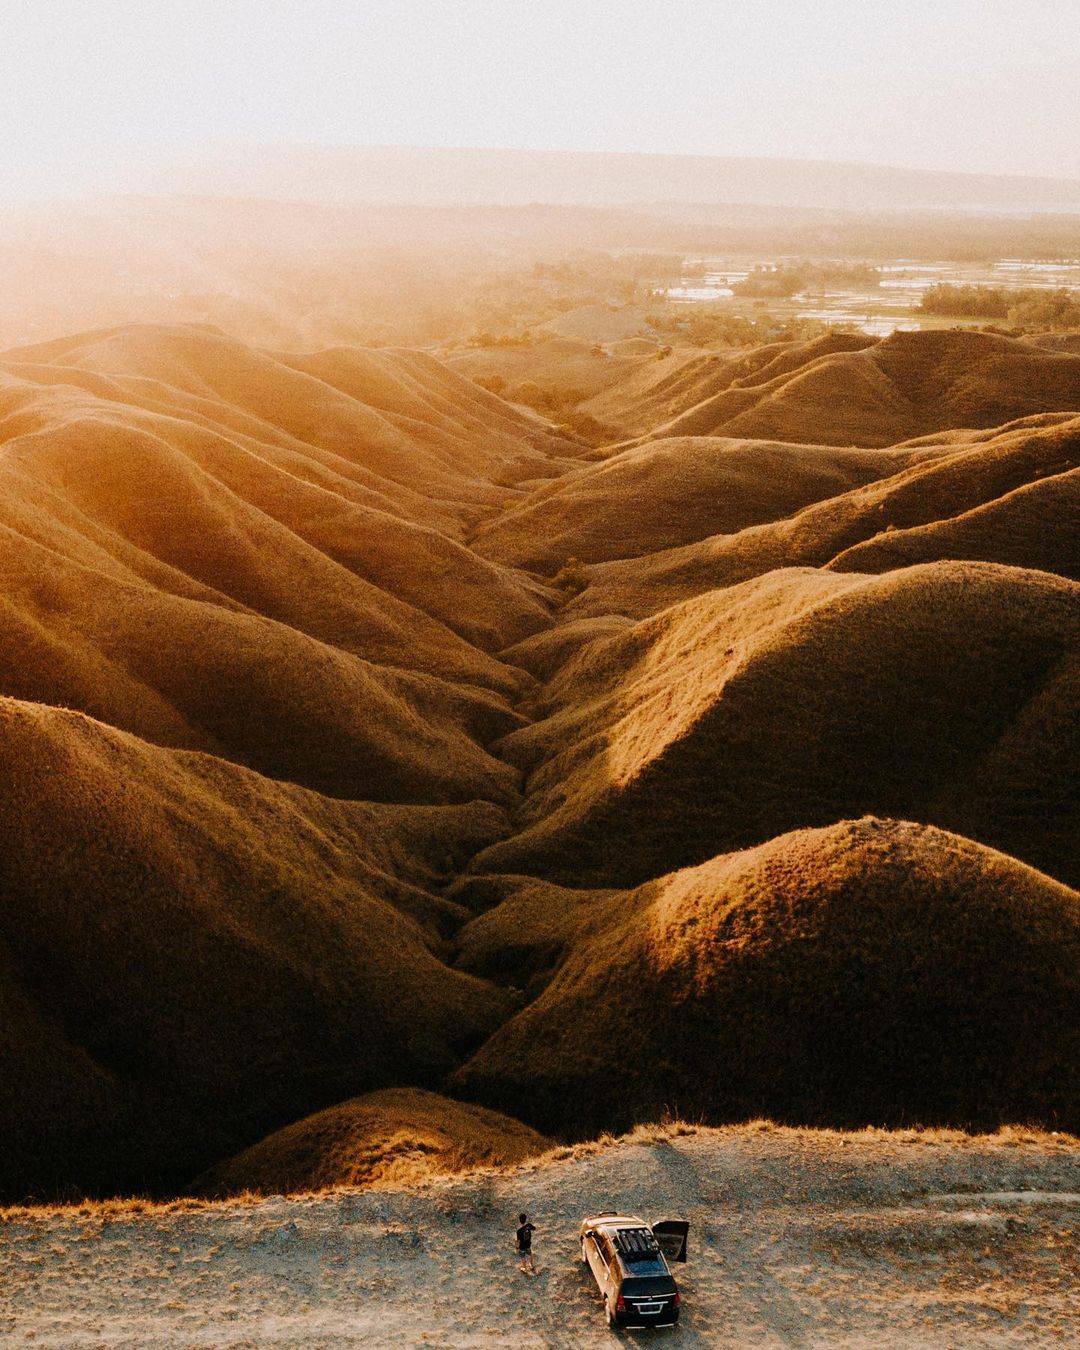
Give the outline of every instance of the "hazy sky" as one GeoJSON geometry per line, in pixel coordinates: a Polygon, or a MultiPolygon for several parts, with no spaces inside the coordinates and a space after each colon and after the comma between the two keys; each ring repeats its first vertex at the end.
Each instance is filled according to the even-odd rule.
{"type": "Polygon", "coordinates": [[[114,185],[131,165],[211,143],[254,141],[630,150],[873,161],[918,167],[1080,176],[1080,0],[515,0],[0,0],[0,193],[10,197],[114,185]]]}

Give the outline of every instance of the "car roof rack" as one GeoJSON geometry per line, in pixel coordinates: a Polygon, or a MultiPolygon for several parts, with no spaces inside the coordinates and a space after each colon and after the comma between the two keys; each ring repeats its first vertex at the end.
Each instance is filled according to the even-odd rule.
{"type": "Polygon", "coordinates": [[[615,1235],[615,1245],[622,1256],[630,1262],[654,1259],[660,1251],[660,1246],[652,1232],[647,1227],[618,1229],[615,1235]]]}

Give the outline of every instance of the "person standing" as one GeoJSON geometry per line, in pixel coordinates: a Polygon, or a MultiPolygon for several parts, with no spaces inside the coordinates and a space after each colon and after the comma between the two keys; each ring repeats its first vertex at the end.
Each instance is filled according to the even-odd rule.
{"type": "Polygon", "coordinates": [[[529,1221],[525,1213],[520,1213],[519,1218],[519,1225],[516,1231],[517,1246],[521,1259],[520,1269],[523,1273],[535,1275],[536,1269],[532,1251],[532,1235],[536,1227],[529,1221]]]}

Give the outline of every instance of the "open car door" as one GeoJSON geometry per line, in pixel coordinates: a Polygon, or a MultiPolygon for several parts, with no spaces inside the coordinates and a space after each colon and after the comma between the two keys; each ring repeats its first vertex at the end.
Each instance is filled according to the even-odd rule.
{"type": "Polygon", "coordinates": [[[665,1219],[652,1223],[652,1231],[665,1257],[670,1261],[685,1263],[687,1259],[689,1222],[684,1220],[665,1219]]]}

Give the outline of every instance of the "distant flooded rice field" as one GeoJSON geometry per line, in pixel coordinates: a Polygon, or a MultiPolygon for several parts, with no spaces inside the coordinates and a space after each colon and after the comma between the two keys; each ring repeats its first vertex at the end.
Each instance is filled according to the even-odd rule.
{"type": "Polygon", "coordinates": [[[693,304],[715,302],[739,314],[767,308],[777,316],[853,325],[874,336],[886,336],[893,331],[983,324],[985,319],[923,314],[917,309],[927,288],[938,284],[994,286],[1015,289],[1080,288],[1080,259],[1035,260],[1003,257],[989,265],[921,262],[899,258],[874,266],[882,278],[876,286],[854,287],[839,285],[812,286],[788,298],[762,299],[738,294],[736,288],[757,268],[797,267],[804,260],[793,256],[747,259],[687,258],[678,284],[667,287],[662,294],[671,302],[693,304]]]}

